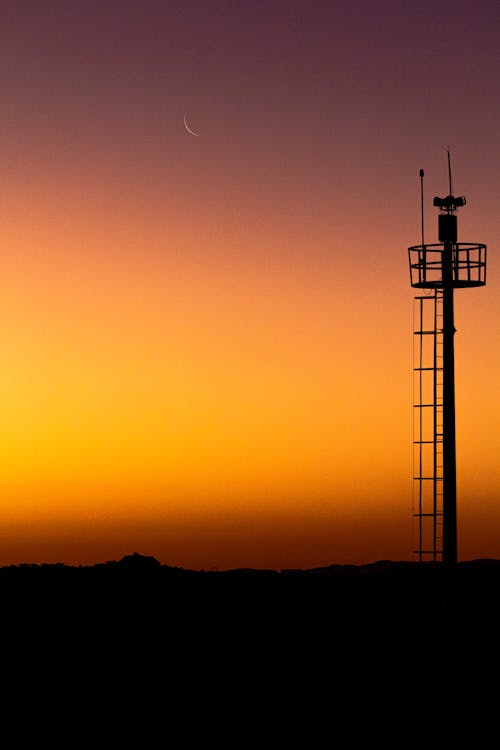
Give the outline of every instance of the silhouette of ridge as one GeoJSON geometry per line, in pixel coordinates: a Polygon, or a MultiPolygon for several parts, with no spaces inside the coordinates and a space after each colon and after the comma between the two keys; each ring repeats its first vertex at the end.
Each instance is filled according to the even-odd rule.
{"type": "Polygon", "coordinates": [[[91,566],[68,566],[61,564],[25,564],[0,567],[0,594],[3,630],[10,628],[7,646],[31,662],[43,654],[46,674],[58,669],[66,683],[70,672],[73,687],[90,667],[92,677],[81,705],[87,707],[88,695],[99,697],[106,712],[118,693],[128,701],[127,713],[141,716],[141,727],[148,726],[153,714],[165,725],[165,716],[181,718],[184,732],[193,720],[201,725],[204,733],[227,724],[233,733],[255,729],[260,738],[275,731],[279,747],[286,732],[295,737],[303,726],[303,747],[322,747],[326,735],[339,740],[345,730],[349,747],[367,746],[376,738],[398,740],[394,747],[413,747],[413,739],[421,746],[428,736],[461,740],[468,731],[462,716],[470,722],[470,747],[481,747],[475,740],[479,726],[488,740],[484,717],[484,693],[474,681],[475,708],[459,679],[453,708],[461,717],[448,719],[441,698],[444,677],[438,673],[434,684],[428,680],[459,644],[459,670],[488,666],[497,640],[499,617],[500,560],[472,560],[447,569],[443,564],[381,561],[365,565],[332,565],[309,569],[197,571],[161,564],[156,558],[136,553],[91,566]],[[415,719],[415,709],[424,694],[428,711],[415,719]],[[453,622],[453,639],[442,635],[453,622]]]}
{"type": "MultiPolygon", "coordinates": [[[[319,576],[357,577],[403,574],[416,576],[443,575],[450,576],[451,570],[440,563],[429,562],[421,563],[410,561],[379,560],[373,563],[355,564],[337,564],[303,569],[299,568],[268,569],[246,567],[230,569],[197,570],[162,563],[153,556],[144,555],[135,551],[117,560],[110,560],[89,565],[73,565],[59,562],[55,563],[23,563],[0,566],[0,575],[6,575],[13,571],[53,573],[57,574],[63,571],[93,571],[97,573],[112,569],[133,572],[173,574],[196,576],[205,578],[242,577],[253,576],[263,578],[268,577],[319,576]]],[[[467,571],[500,572],[500,560],[492,558],[479,558],[458,563],[457,568],[463,574],[467,571]]]]}
{"type": "Polygon", "coordinates": [[[283,618],[291,614],[300,603],[316,614],[320,611],[330,617],[334,611],[338,621],[351,620],[357,616],[367,616],[375,610],[386,620],[411,617],[423,621],[459,611],[462,620],[500,609],[495,592],[500,588],[500,560],[480,559],[459,563],[454,570],[440,563],[424,563],[384,560],[362,565],[333,565],[307,569],[285,569],[281,570],[244,568],[223,570],[194,570],[160,563],[156,558],[134,552],[119,559],[91,565],[31,564],[10,565],[0,568],[0,590],[4,597],[49,597],[54,608],[69,602],[100,600],[100,607],[109,608],[111,602],[120,606],[138,599],[158,608],[177,605],[185,613],[208,598],[221,616],[238,602],[247,605],[251,602],[256,611],[264,607],[268,615],[283,618]]]}

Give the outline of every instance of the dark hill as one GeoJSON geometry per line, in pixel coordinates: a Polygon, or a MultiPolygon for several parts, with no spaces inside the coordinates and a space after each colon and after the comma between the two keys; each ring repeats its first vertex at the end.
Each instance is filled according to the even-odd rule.
{"type": "Polygon", "coordinates": [[[24,564],[0,568],[0,595],[25,603],[42,598],[53,607],[86,604],[89,608],[99,606],[103,611],[121,606],[133,607],[137,602],[157,610],[173,608],[181,612],[194,611],[206,607],[209,599],[211,611],[221,617],[228,611],[251,608],[254,615],[264,611],[267,617],[281,618],[287,615],[300,616],[307,609],[312,617],[335,618],[337,623],[348,622],[377,613],[378,618],[396,620],[400,618],[414,622],[460,615],[461,622],[482,617],[495,617],[500,608],[500,561],[484,559],[460,563],[453,569],[441,564],[381,561],[365,565],[335,565],[305,570],[271,570],[239,569],[223,571],[197,571],[161,564],[153,557],[133,553],[119,560],[88,566],[69,566],[61,564],[24,564]]]}
{"type": "MultiPolygon", "coordinates": [[[[44,716],[57,708],[58,723],[64,701],[76,714],[73,732],[106,724],[111,728],[110,745],[117,725],[129,731],[136,719],[141,732],[170,732],[178,721],[186,738],[198,728],[205,739],[225,737],[231,747],[246,746],[247,740],[279,747],[423,747],[495,747],[497,727],[496,693],[488,686],[496,673],[499,619],[500,561],[474,560],[449,569],[441,565],[383,561],[364,566],[336,565],[310,570],[266,570],[194,571],[160,564],[156,559],[136,554],[93,566],[27,565],[0,568],[1,621],[5,659],[11,655],[21,684],[12,697],[27,706],[27,691],[37,706],[46,706],[44,716]]],[[[156,738],[142,739],[137,746],[156,747],[156,738]]]]}

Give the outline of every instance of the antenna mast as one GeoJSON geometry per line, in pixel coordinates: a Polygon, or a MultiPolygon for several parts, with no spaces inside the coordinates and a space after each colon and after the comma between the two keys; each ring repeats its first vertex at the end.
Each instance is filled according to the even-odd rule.
{"type": "Polygon", "coordinates": [[[420,169],[419,173],[420,179],[421,206],[421,239],[422,247],[424,244],[424,189],[423,184],[424,174],[424,170],[420,169]]]}
{"type": "Polygon", "coordinates": [[[449,182],[449,195],[452,196],[453,194],[452,178],[451,163],[451,155],[449,147],[447,147],[448,170],[449,182]]]}
{"type": "Polygon", "coordinates": [[[438,222],[439,244],[424,244],[423,199],[423,170],[420,169],[422,221],[422,245],[408,248],[411,286],[418,289],[434,291],[434,295],[416,296],[415,301],[416,311],[414,337],[414,517],[418,527],[418,547],[414,550],[421,560],[441,560],[449,565],[457,562],[456,463],[455,431],[454,322],[454,289],[484,286],[486,282],[486,245],[476,243],[458,243],[456,210],[466,204],[465,197],[453,197],[450,152],[447,148],[448,162],[449,193],[445,198],[435,197],[432,204],[439,209],[438,222]]]}

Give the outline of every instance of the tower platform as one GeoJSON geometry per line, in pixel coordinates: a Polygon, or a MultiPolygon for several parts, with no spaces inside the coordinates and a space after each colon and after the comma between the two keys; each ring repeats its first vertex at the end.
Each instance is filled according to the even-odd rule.
{"type": "MultiPolygon", "coordinates": [[[[440,289],[444,287],[443,274],[443,253],[449,251],[450,245],[437,243],[408,247],[411,282],[412,287],[422,289],[440,289]]],[[[451,247],[452,258],[451,262],[452,276],[452,288],[460,288],[478,287],[486,285],[486,245],[475,243],[453,243],[451,247]]]]}

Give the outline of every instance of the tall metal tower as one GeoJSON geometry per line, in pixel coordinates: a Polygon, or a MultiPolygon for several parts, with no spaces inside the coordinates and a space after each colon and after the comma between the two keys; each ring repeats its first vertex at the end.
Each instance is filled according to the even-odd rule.
{"type": "Polygon", "coordinates": [[[418,543],[415,550],[420,560],[439,560],[452,564],[457,562],[456,459],[455,420],[454,335],[454,289],[484,286],[486,282],[486,245],[477,243],[458,243],[456,210],[466,204],[465,197],[453,197],[450,156],[448,151],[449,195],[444,198],[435,197],[432,204],[439,209],[438,222],[438,244],[424,244],[423,195],[423,183],[424,171],[420,169],[422,214],[422,245],[408,247],[411,286],[428,292],[414,298],[414,465],[413,480],[414,513],[418,543]]]}

